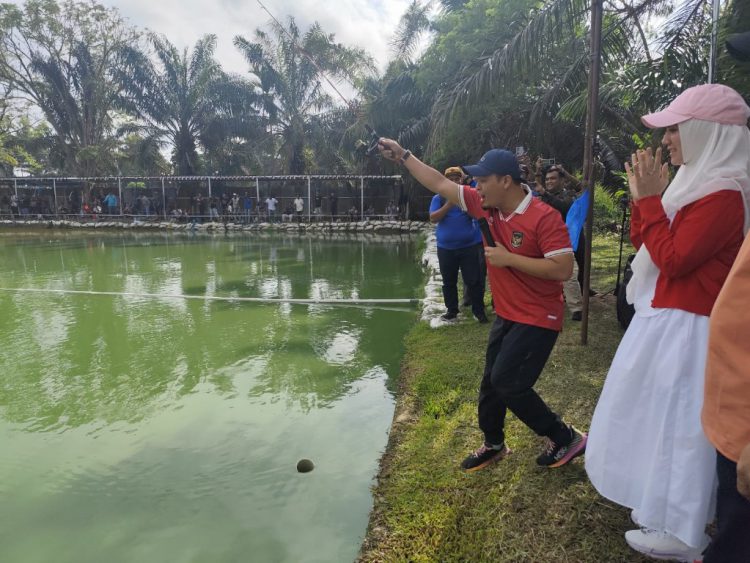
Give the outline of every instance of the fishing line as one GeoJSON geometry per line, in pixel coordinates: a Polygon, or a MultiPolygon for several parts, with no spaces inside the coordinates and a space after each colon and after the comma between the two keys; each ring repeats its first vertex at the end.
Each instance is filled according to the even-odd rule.
{"type": "Polygon", "coordinates": [[[354,109],[353,104],[342,95],[312,57],[305,50],[298,46],[294,38],[282,24],[274,16],[265,6],[260,0],[256,0],[260,6],[276,23],[289,38],[293,46],[304,56],[309,60],[316,69],[320,75],[347,105],[350,109],[354,109]]]}
{"type": "Polygon", "coordinates": [[[85,295],[166,299],[171,298],[215,301],[275,304],[285,303],[301,305],[322,305],[345,306],[363,308],[374,308],[397,311],[409,311],[409,308],[383,307],[383,305],[415,305],[421,303],[422,299],[304,299],[216,296],[195,295],[122,292],[54,289],[32,288],[0,288],[0,291],[7,292],[30,293],[47,293],[67,295],[85,295]]]}

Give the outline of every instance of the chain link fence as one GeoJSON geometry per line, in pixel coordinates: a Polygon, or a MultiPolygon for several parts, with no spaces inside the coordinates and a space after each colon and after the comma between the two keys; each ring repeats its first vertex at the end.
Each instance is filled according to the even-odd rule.
{"type": "MultiPolygon", "coordinates": [[[[108,220],[170,220],[181,222],[231,221],[237,223],[292,221],[358,221],[364,219],[404,219],[410,216],[409,202],[405,195],[401,176],[316,175],[308,176],[103,177],[95,178],[58,177],[50,178],[0,178],[0,217],[7,218],[94,220],[106,216],[108,220]]],[[[426,193],[418,207],[427,209],[430,198],[426,193]]]]}

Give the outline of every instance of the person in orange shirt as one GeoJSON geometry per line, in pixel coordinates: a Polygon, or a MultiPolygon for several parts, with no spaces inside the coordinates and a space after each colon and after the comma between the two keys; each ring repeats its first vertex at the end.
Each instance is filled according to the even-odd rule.
{"type": "MultiPolygon", "coordinates": [[[[750,238],[746,238],[743,245],[712,310],[709,329],[709,345],[706,369],[705,396],[702,418],[704,430],[709,440],[717,449],[717,469],[719,480],[717,516],[717,531],[704,555],[703,563],[729,563],[750,561],[750,434],[750,327],[748,308],[750,301],[750,238]]],[[[733,58],[745,61],[750,60],[750,31],[727,37],[726,49],[733,58]]]]}
{"type": "Polygon", "coordinates": [[[706,370],[705,394],[702,417],[705,434],[717,451],[716,464],[719,482],[717,500],[717,531],[704,555],[703,563],[747,563],[750,559],[750,237],[747,237],[712,310],[709,328],[709,343],[706,370]]]}

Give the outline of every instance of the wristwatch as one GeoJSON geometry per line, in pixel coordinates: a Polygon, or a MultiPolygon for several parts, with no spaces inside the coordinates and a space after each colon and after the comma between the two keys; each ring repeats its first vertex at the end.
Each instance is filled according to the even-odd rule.
{"type": "Polygon", "coordinates": [[[404,164],[407,159],[412,155],[411,151],[407,149],[402,155],[399,160],[400,164],[404,164]]]}

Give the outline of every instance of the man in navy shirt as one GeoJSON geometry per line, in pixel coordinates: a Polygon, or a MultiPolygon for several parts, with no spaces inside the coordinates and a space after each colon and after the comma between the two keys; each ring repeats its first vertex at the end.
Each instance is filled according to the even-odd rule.
{"type": "MultiPolygon", "coordinates": [[[[442,290],[447,311],[441,318],[446,321],[456,320],[459,310],[457,283],[460,269],[465,286],[468,290],[473,314],[480,323],[488,323],[484,308],[483,281],[481,277],[480,260],[484,260],[481,233],[475,221],[459,207],[446,200],[441,195],[434,195],[430,208],[430,221],[437,224],[436,232],[439,264],[443,282],[442,290]]],[[[444,172],[447,178],[459,184],[463,175],[459,167],[450,167],[444,172]]]]}

